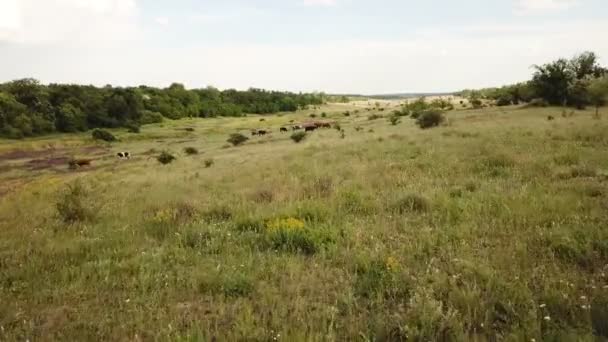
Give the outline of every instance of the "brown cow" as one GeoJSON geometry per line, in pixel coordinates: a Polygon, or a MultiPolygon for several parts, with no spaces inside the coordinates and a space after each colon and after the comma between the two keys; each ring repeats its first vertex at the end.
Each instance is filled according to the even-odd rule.
{"type": "Polygon", "coordinates": [[[317,125],[313,124],[306,124],[308,125],[303,125],[303,127],[305,131],[306,132],[310,132],[315,131],[318,127],[317,125]]]}

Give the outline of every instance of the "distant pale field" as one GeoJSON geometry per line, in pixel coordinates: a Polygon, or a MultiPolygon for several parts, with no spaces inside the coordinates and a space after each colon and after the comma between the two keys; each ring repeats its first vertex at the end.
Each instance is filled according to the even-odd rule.
{"type": "Polygon", "coordinates": [[[361,101],[347,104],[333,104],[295,113],[239,118],[189,119],[142,127],[140,135],[115,130],[119,143],[95,143],[87,134],[61,135],[16,141],[0,139],[0,341],[169,340],[314,340],[513,341],[550,340],[594,341],[608,338],[608,109],[603,120],[592,119],[593,110],[565,112],[558,108],[499,107],[448,112],[446,126],[421,131],[409,117],[394,127],[386,119],[400,102],[379,101],[383,110],[373,109],[376,101],[361,101]],[[292,124],[321,120],[339,123],[345,135],[334,129],[319,129],[297,145],[278,128],[292,124]],[[58,204],[76,206],[88,214],[84,220],[66,225],[59,214],[58,204]],[[93,159],[91,168],[68,170],[66,161],[72,157],[93,159]],[[237,131],[251,138],[243,146],[231,147],[225,140],[237,131]],[[178,158],[167,166],[155,160],[162,150],[171,152],[178,158]],[[78,183],[85,192],[66,199],[64,193],[78,183]],[[251,137],[253,128],[272,129],[266,137],[251,137]],[[132,160],[118,160],[115,154],[129,150],[132,160]],[[186,155],[185,147],[197,148],[199,155],[186,155]],[[372,113],[385,116],[371,121],[372,113]]]}

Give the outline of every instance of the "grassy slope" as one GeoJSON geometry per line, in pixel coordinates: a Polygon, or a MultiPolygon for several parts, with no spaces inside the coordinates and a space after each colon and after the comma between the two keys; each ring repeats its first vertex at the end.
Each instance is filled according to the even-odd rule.
{"type": "MultiPolygon", "coordinates": [[[[15,189],[0,200],[0,340],[117,340],[199,338],[274,340],[366,340],[411,339],[415,340],[572,339],[593,341],[593,334],[608,336],[608,280],[608,209],[608,123],[591,119],[591,110],[562,118],[558,109],[495,108],[449,113],[449,126],[421,131],[407,117],[399,126],[390,126],[385,119],[368,122],[366,109],[348,118],[340,114],[350,105],[334,105],[322,109],[341,122],[347,136],[343,139],[336,130],[321,130],[296,145],[277,128],[290,120],[304,121],[308,113],[260,118],[187,120],[146,127],[139,136],[118,132],[123,140],[97,155],[93,171],[25,171],[18,161],[2,161],[13,166],[0,176],[3,183],[17,182],[15,189]],[[55,204],[67,185],[78,181],[90,191],[83,204],[95,213],[90,220],[69,226],[59,221],[55,204]],[[274,136],[251,139],[244,147],[224,148],[227,134],[256,127],[274,127],[274,136]],[[176,162],[162,167],[145,152],[169,150],[179,155],[176,162]],[[113,152],[130,150],[136,157],[128,162],[116,161],[113,152]],[[200,149],[200,156],[186,156],[181,150],[188,145],[200,149]],[[304,228],[278,220],[288,218],[304,221],[304,228]],[[215,160],[210,169],[203,166],[206,159],[215,160]],[[177,129],[195,127],[194,133],[177,129]]],[[[44,149],[54,145],[61,153],[86,157],[84,147],[94,144],[83,134],[15,142],[0,141],[0,151],[44,149]]]]}

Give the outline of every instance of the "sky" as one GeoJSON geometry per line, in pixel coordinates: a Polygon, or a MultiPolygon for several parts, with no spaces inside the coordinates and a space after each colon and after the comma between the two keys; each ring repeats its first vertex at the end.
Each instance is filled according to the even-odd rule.
{"type": "Polygon", "coordinates": [[[178,81],[190,88],[207,87],[246,89],[250,87],[292,91],[370,94],[413,92],[444,92],[503,85],[530,79],[533,64],[541,64],[589,50],[597,53],[603,65],[608,65],[608,1],[600,0],[337,0],[0,0],[0,82],[32,76],[44,83],[69,83],[126,86],[148,85],[162,87],[178,81]]]}

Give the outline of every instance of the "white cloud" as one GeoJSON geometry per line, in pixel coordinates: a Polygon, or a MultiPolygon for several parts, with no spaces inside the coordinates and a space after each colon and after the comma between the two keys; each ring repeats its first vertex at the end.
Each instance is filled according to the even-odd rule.
{"type": "Polygon", "coordinates": [[[158,46],[144,46],[137,44],[124,48],[95,48],[85,51],[78,49],[45,51],[16,49],[0,45],[0,54],[5,62],[0,65],[0,72],[4,80],[32,76],[47,82],[69,82],[126,85],[148,84],[158,86],[167,86],[172,82],[182,82],[191,87],[213,85],[223,88],[242,88],[254,87],[300,91],[324,90],[328,92],[357,93],[389,93],[403,91],[446,91],[500,85],[529,79],[532,64],[541,64],[559,57],[568,57],[585,50],[595,51],[601,56],[608,57],[608,47],[605,43],[604,32],[608,32],[608,23],[588,21],[565,24],[560,22],[539,24],[526,32],[500,26],[500,39],[482,32],[464,35],[458,29],[451,33],[423,34],[411,38],[379,41],[359,40],[287,45],[233,44],[201,45],[168,49],[158,46]],[[45,55],[44,63],[34,56],[45,55]]]}
{"type": "Polygon", "coordinates": [[[580,4],[581,0],[517,0],[517,3],[515,11],[516,13],[521,15],[541,13],[557,11],[561,11],[569,9],[580,4]]]}
{"type": "Polygon", "coordinates": [[[5,41],[29,44],[76,43],[105,43],[129,38],[135,33],[137,9],[136,0],[0,0],[0,41],[5,41]]]}
{"type": "Polygon", "coordinates": [[[169,18],[165,17],[156,17],[154,21],[159,25],[165,27],[167,27],[169,24],[169,18]]]}
{"type": "Polygon", "coordinates": [[[337,4],[337,0],[303,0],[302,3],[306,6],[322,6],[327,7],[336,6],[337,4]]]}

